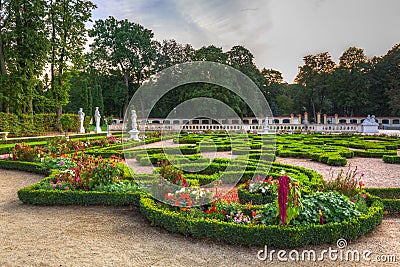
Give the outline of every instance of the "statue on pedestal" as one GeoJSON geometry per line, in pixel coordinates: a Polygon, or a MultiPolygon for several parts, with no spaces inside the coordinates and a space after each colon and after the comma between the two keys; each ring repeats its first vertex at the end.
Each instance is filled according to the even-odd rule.
{"type": "Polygon", "coordinates": [[[138,136],[139,132],[137,128],[137,115],[135,110],[131,110],[131,114],[132,130],[129,131],[130,137],[132,139],[138,141],[140,140],[138,136]]]}
{"type": "Polygon", "coordinates": [[[101,116],[99,111],[99,107],[96,107],[95,112],[95,116],[94,114],[96,126],[94,131],[96,132],[94,133],[99,133],[103,131],[101,130],[100,125],[100,120],[101,116]]]}
{"type": "Polygon", "coordinates": [[[82,108],[80,108],[78,112],[78,116],[80,121],[80,124],[79,133],[85,133],[84,125],[84,121],[85,113],[84,113],[82,108]]]}
{"type": "Polygon", "coordinates": [[[379,133],[378,127],[379,125],[376,121],[374,115],[368,115],[366,119],[362,122],[362,132],[366,134],[372,134],[379,133]]]}

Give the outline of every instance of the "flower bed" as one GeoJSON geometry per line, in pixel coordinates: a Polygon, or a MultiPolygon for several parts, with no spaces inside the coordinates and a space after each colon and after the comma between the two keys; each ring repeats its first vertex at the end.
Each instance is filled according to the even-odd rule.
{"type": "Polygon", "coordinates": [[[339,223],[331,223],[320,225],[297,226],[293,227],[278,225],[262,225],[240,224],[232,222],[226,222],[214,219],[193,218],[159,203],[153,199],[146,197],[141,197],[140,202],[140,212],[150,221],[152,225],[159,226],[169,231],[197,238],[210,238],[232,244],[264,246],[265,245],[280,248],[290,248],[301,247],[307,245],[316,245],[335,242],[341,238],[348,240],[352,240],[358,237],[362,236],[376,228],[382,221],[383,210],[381,202],[376,201],[368,208],[367,212],[352,220],[339,223]]]}

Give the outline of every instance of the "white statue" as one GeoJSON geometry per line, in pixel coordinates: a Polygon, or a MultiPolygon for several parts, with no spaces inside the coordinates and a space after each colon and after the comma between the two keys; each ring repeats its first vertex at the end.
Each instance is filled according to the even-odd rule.
{"type": "Polygon", "coordinates": [[[378,124],[375,119],[375,115],[368,115],[366,119],[362,122],[362,132],[365,134],[372,134],[379,133],[378,126],[379,128],[379,124],[378,124]]]}
{"type": "Polygon", "coordinates": [[[269,120],[268,117],[266,117],[264,123],[264,129],[268,129],[269,124],[269,120]]]}
{"type": "Polygon", "coordinates": [[[365,120],[366,123],[370,123],[371,121],[371,116],[368,114],[367,118],[365,120]]]}
{"type": "Polygon", "coordinates": [[[95,112],[95,116],[94,114],[96,126],[94,131],[96,132],[94,133],[100,133],[102,131],[100,127],[100,120],[101,116],[99,111],[99,107],[96,107],[95,112]]]}
{"type": "Polygon", "coordinates": [[[80,121],[80,124],[79,133],[85,133],[84,125],[84,121],[85,113],[84,113],[82,108],[80,108],[78,112],[78,116],[80,121]]]}
{"type": "Polygon", "coordinates": [[[137,130],[137,115],[135,110],[132,110],[131,113],[132,126],[132,130],[137,130]]]}
{"type": "Polygon", "coordinates": [[[376,122],[375,119],[375,115],[372,115],[371,119],[370,120],[371,123],[375,123],[376,122]]]}
{"type": "Polygon", "coordinates": [[[129,131],[130,137],[132,139],[138,141],[140,140],[138,136],[139,132],[137,128],[137,115],[135,110],[131,110],[131,114],[132,130],[129,131]]]}

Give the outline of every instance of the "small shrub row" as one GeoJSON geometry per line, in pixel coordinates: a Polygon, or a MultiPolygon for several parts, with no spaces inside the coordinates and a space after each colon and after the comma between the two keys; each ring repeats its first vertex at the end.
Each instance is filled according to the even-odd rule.
{"type": "Polygon", "coordinates": [[[43,168],[43,165],[39,163],[33,162],[14,161],[12,160],[0,160],[0,169],[17,170],[35,173],[40,174],[45,174],[45,175],[49,174],[49,171],[43,168]]]}
{"type": "Polygon", "coordinates": [[[131,205],[138,205],[140,197],[143,193],[137,192],[130,193],[112,192],[82,191],[84,190],[49,190],[39,189],[39,184],[34,184],[18,191],[18,196],[21,201],[26,204],[43,205],[81,205],[85,206],[94,205],[122,206],[131,205]]]}
{"type": "Polygon", "coordinates": [[[400,156],[392,156],[384,155],[383,157],[383,161],[386,163],[395,164],[400,164],[400,156]]]}
{"type": "Polygon", "coordinates": [[[384,206],[384,211],[388,212],[389,213],[400,213],[400,188],[366,188],[366,191],[374,197],[381,200],[384,206]]]}

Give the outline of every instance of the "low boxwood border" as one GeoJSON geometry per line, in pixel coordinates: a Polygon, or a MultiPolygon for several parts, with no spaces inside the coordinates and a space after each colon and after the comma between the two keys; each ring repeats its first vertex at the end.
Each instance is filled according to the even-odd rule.
{"type": "Polygon", "coordinates": [[[139,192],[128,193],[112,192],[81,191],[65,190],[49,190],[39,189],[40,185],[40,182],[24,188],[18,191],[18,196],[21,201],[26,204],[41,205],[79,205],[86,206],[95,205],[118,206],[134,205],[138,207],[140,198],[143,193],[139,192]]]}
{"type": "Polygon", "coordinates": [[[400,156],[392,156],[384,155],[383,157],[383,161],[386,163],[393,164],[400,164],[400,156]]]}
{"type": "Polygon", "coordinates": [[[155,226],[159,226],[169,231],[197,238],[210,238],[227,243],[251,246],[253,245],[258,246],[266,245],[278,248],[292,248],[301,247],[307,245],[318,245],[328,243],[333,243],[342,238],[350,240],[360,237],[373,230],[382,223],[383,211],[383,204],[378,200],[374,201],[366,213],[352,220],[339,223],[331,223],[323,225],[314,225],[291,227],[286,226],[246,225],[217,221],[200,218],[190,218],[157,204],[155,200],[148,197],[142,197],[140,200],[140,212],[155,226]]]}
{"type": "Polygon", "coordinates": [[[366,188],[366,191],[370,194],[377,199],[380,199],[384,206],[384,211],[390,213],[400,213],[400,188],[366,188]]]}
{"type": "Polygon", "coordinates": [[[35,173],[40,174],[49,175],[49,171],[43,168],[42,164],[34,162],[15,161],[11,160],[0,160],[0,169],[17,170],[35,173]]]}

